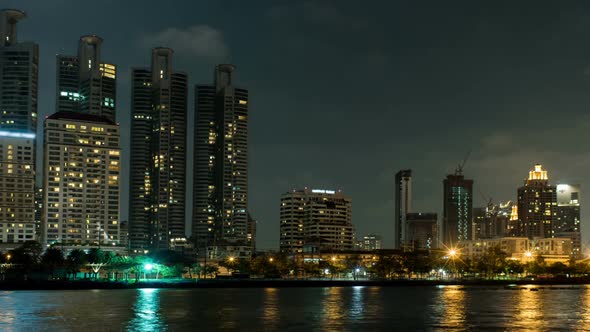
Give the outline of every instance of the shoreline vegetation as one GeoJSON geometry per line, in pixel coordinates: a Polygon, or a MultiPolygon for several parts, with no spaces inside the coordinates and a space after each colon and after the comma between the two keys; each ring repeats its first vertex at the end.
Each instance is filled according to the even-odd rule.
{"type": "Polygon", "coordinates": [[[143,288],[236,288],[337,287],[372,286],[385,287],[408,286],[435,286],[448,285],[505,287],[512,288],[522,285],[546,285],[554,288],[558,286],[590,284],[590,265],[587,260],[547,263],[542,256],[531,256],[528,262],[521,262],[509,259],[499,247],[490,248],[476,259],[462,258],[459,250],[412,252],[389,250],[378,250],[368,253],[332,253],[310,257],[293,257],[278,253],[258,253],[250,258],[227,257],[213,261],[197,261],[196,256],[170,251],[158,251],[144,255],[128,256],[120,255],[98,248],[63,250],[58,244],[43,250],[40,242],[28,241],[17,248],[0,254],[0,290],[132,289],[143,288]]]}
{"type": "Polygon", "coordinates": [[[217,288],[284,288],[307,287],[441,287],[447,286],[492,287],[501,287],[507,289],[519,290],[524,289],[528,290],[549,289],[561,290],[568,289],[579,289],[586,285],[590,284],[590,278],[554,278],[530,280],[314,280],[292,279],[231,279],[205,279],[189,280],[185,279],[173,280],[144,280],[136,282],[88,280],[16,280],[0,282],[0,291],[37,290],[82,290],[115,289],[167,288],[182,289],[217,288]]]}

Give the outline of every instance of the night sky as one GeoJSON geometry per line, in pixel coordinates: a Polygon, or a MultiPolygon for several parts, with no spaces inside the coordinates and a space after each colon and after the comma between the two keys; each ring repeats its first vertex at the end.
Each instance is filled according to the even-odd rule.
{"type": "MultiPolygon", "coordinates": [[[[483,205],[491,197],[494,201],[516,199],[516,191],[534,163],[542,163],[549,171],[550,182],[562,181],[582,184],[582,220],[588,203],[583,189],[590,188],[590,2],[578,1],[313,1],[228,0],[224,1],[122,1],[4,0],[1,6],[25,10],[29,17],[19,25],[19,41],[35,40],[41,48],[39,108],[42,117],[55,111],[55,53],[76,54],[79,36],[94,33],[104,38],[102,60],[118,64],[118,119],[123,129],[124,155],[129,156],[130,67],[150,64],[150,47],[167,46],[175,49],[174,68],[189,73],[189,148],[192,152],[193,84],[213,82],[213,64],[231,62],[237,66],[235,83],[250,90],[250,211],[258,221],[258,248],[278,248],[280,195],[292,189],[304,187],[340,189],[353,198],[353,221],[359,237],[371,231],[383,235],[386,248],[393,244],[394,173],[401,168],[413,169],[413,203],[415,212],[442,212],[442,180],[472,150],[463,174],[474,180],[474,206],[483,205]]],[[[123,220],[127,220],[127,182],[123,182],[123,220]]],[[[590,222],[583,220],[584,244],[590,239],[590,222]]],[[[128,173],[128,159],[122,172],[128,173]]],[[[191,172],[186,183],[193,183],[191,172]]],[[[192,170],[192,153],[188,165],[192,170]]]]}

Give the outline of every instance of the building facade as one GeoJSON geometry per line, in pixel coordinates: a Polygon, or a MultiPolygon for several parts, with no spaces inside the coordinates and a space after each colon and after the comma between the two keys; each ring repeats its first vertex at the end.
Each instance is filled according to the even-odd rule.
{"type": "Polygon", "coordinates": [[[45,149],[43,162],[44,176],[44,221],[43,234],[48,245],[59,243],[63,245],[89,245],[120,246],[120,186],[121,166],[119,134],[119,126],[109,118],[76,112],[58,112],[46,118],[44,126],[45,149]]]}
{"type": "Polygon", "coordinates": [[[35,221],[35,207],[34,203],[35,189],[35,135],[12,132],[0,132],[0,243],[20,243],[31,240],[36,240],[37,225],[35,221]]]}
{"type": "Polygon", "coordinates": [[[65,111],[80,112],[105,117],[116,122],[116,66],[110,63],[102,62],[101,56],[102,38],[95,35],[88,35],[80,37],[77,56],[69,55],[56,55],[56,112],[65,111]]]}
{"type": "Polygon", "coordinates": [[[340,250],[352,250],[355,244],[354,229],[352,223],[352,200],[342,193],[331,190],[317,189],[303,189],[285,193],[281,196],[280,219],[280,252],[291,254],[306,251],[314,252],[340,250]]]}
{"type": "Polygon", "coordinates": [[[406,215],[411,212],[412,182],[412,174],[411,170],[401,170],[395,174],[395,223],[394,246],[395,249],[400,249],[404,246],[404,242],[408,241],[407,234],[407,228],[406,215]]]}
{"type": "Polygon", "coordinates": [[[547,238],[554,237],[554,232],[553,227],[557,219],[557,196],[556,187],[549,184],[548,173],[544,170],[540,164],[536,164],[533,170],[529,171],[529,177],[524,181],[524,185],[518,189],[518,236],[522,237],[535,238],[547,238]]]}
{"type": "Polygon", "coordinates": [[[363,236],[363,238],[358,240],[357,244],[355,249],[365,251],[378,250],[382,249],[382,240],[381,236],[374,234],[370,234],[363,236]]]}
{"type": "Polygon", "coordinates": [[[37,44],[32,42],[19,42],[17,38],[17,22],[26,17],[23,11],[8,9],[0,11],[0,241],[5,249],[28,240],[36,240],[35,205],[34,206],[35,186],[36,137],[39,51],[37,44]]]}
{"type": "Polygon", "coordinates": [[[566,238],[546,238],[530,239],[526,237],[504,237],[506,238],[486,239],[465,241],[460,244],[459,250],[461,257],[473,259],[480,258],[493,247],[497,247],[507,254],[507,258],[525,263],[533,261],[539,256],[543,257],[545,263],[550,264],[556,262],[569,263],[570,255],[572,244],[570,239],[566,238]]]}
{"type": "Polygon", "coordinates": [[[131,252],[142,252],[154,250],[166,250],[172,248],[172,242],[186,242],[185,212],[186,206],[186,149],[188,77],[185,73],[174,71],[172,65],[173,50],[166,48],[154,48],[152,52],[151,68],[132,68],[131,151],[130,162],[129,235],[131,252]]]}
{"type": "Polygon", "coordinates": [[[447,177],[443,182],[443,190],[444,194],[443,207],[443,221],[442,225],[443,235],[443,244],[448,247],[452,247],[462,241],[471,240],[472,235],[473,191],[473,180],[465,179],[463,175],[459,174],[447,175],[447,177]]]}
{"type": "Polygon", "coordinates": [[[257,220],[251,217],[250,213],[248,213],[247,236],[247,245],[251,247],[251,251],[254,252],[256,251],[256,246],[257,224],[257,220]]]}
{"type": "Polygon", "coordinates": [[[572,185],[566,184],[557,184],[556,188],[557,192],[557,213],[556,224],[554,225],[555,237],[566,237],[572,239],[572,256],[577,259],[582,257],[581,246],[581,208],[580,204],[581,200],[580,193],[581,193],[580,186],[576,184],[572,185]]]}
{"type": "Polygon", "coordinates": [[[405,250],[429,250],[438,248],[438,215],[435,213],[408,213],[406,218],[408,227],[407,228],[407,241],[404,247],[405,250]]]}
{"type": "Polygon", "coordinates": [[[485,207],[473,208],[473,240],[494,238],[511,236],[511,225],[517,221],[517,205],[511,201],[494,204],[490,203],[485,207]]]}
{"type": "Polygon", "coordinates": [[[42,229],[44,214],[43,216],[44,206],[44,199],[43,186],[39,187],[35,186],[34,204],[35,206],[34,211],[35,225],[36,229],[35,233],[38,239],[40,240],[44,238],[43,233],[43,227],[42,229]]]}
{"type": "Polygon", "coordinates": [[[213,246],[244,246],[253,242],[248,240],[248,127],[249,106],[248,90],[235,87],[233,81],[234,65],[224,64],[216,66],[214,84],[195,86],[195,101],[196,107],[194,144],[195,148],[194,158],[192,235],[195,242],[195,247],[201,256],[204,249],[213,246]]]}

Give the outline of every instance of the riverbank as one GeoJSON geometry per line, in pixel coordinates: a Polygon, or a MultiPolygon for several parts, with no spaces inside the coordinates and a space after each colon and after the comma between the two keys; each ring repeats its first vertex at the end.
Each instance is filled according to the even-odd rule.
{"type": "Polygon", "coordinates": [[[95,289],[127,289],[150,288],[269,288],[316,287],[343,287],[366,286],[391,287],[455,285],[464,286],[488,286],[511,287],[525,285],[550,286],[569,286],[590,284],[590,278],[558,278],[553,279],[525,280],[355,280],[304,280],[282,279],[211,279],[189,280],[184,279],[176,280],[143,280],[138,282],[104,281],[81,280],[71,281],[56,280],[52,281],[0,281],[0,290],[72,290],[95,289]]]}

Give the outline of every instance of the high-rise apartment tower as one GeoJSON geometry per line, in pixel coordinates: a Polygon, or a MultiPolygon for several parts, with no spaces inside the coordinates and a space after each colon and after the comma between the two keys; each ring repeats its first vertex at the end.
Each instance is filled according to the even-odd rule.
{"type": "Polygon", "coordinates": [[[249,106],[248,91],[234,86],[233,82],[234,66],[229,64],[216,65],[214,84],[195,86],[196,117],[195,115],[194,193],[192,229],[196,247],[200,251],[209,246],[240,245],[251,245],[248,235],[248,126],[249,106]]]}
{"type": "Polygon", "coordinates": [[[518,189],[518,235],[522,237],[535,238],[547,238],[554,237],[554,232],[553,227],[556,223],[557,215],[557,194],[556,187],[549,184],[548,173],[544,170],[540,164],[536,164],[533,169],[529,173],[528,179],[524,180],[524,185],[518,189]]]}
{"type": "Polygon", "coordinates": [[[172,247],[172,242],[186,239],[185,215],[186,201],[186,149],[188,77],[186,73],[173,71],[172,63],[173,49],[159,47],[152,50],[151,68],[132,68],[132,75],[131,150],[130,161],[129,235],[131,252],[143,252],[151,250],[164,250],[172,247]]]}
{"type": "Polygon", "coordinates": [[[26,17],[25,13],[18,10],[9,9],[0,11],[0,234],[0,242],[13,244],[35,239],[36,226],[34,214],[36,142],[38,79],[39,52],[37,43],[29,42],[19,42],[17,38],[17,22],[26,17]]]}

